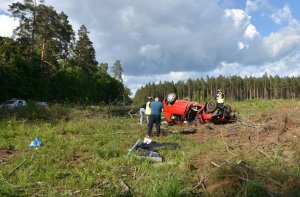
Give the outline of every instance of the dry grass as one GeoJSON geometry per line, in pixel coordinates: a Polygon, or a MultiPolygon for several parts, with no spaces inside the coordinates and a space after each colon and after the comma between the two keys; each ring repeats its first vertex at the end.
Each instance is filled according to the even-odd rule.
{"type": "Polygon", "coordinates": [[[300,145],[298,142],[300,138],[300,105],[291,105],[287,104],[263,113],[260,115],[245,119],[241,115],[238,122],[234,124],[222,125],[215,125],[212,127],[201,126],[201,131],[189,137],[190,140],[194,140],[200,143],[210,143],[214,142],[222,144],[221,148],[195,154],[191,161],[191,165],[195,168],[198,176],[203,178],[205,175],[210,174],[203,182],[205,186],[203,184],[196,188],[201,192],[205,192],[212,195],[231,196],[230,190],[234,193],[239,192],[239,195],[249,195],[249,192],[256,192],[262,195],[289,195],[300,194],[299,179],[299,157],[294,157],[299,153],[300,145]],[[223,188],[223,193],[217,192],[216,188],[223,188]]]}

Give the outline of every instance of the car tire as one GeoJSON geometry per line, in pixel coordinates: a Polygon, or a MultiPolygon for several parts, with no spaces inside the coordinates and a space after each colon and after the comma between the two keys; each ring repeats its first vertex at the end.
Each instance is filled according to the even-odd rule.
{"type": "Polygon", "coordinates": [[[166,102],[169,104],[173,104],[176,100],[177,98],[175,93],[171,93],[167,95],[167,96],[166,102]]]}
{"type": "Polygon", "coordinates": [[[224,105],[224,111],[228,113],[229,115],[232,111],[231,106],[229,105],[224,105]]]}
{"type": "Polygon", "coordinates": [[[206,108],[206,113],[210,113],[214,112],[217,108],[217,103],[213,101],[209,101],[208,103],[207,101],[206,108]]]}

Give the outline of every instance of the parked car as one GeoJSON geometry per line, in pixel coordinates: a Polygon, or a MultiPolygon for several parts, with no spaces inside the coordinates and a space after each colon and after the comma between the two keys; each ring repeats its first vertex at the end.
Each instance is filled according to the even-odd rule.
{"type": "Polygon", "coordinates": [[[25,100],[21,99],[12,99],[8,100],[1,105],[1,108],[6,109],[13,109],[19,107],[23,107],[27,106],[27,102],[25,100]]]}

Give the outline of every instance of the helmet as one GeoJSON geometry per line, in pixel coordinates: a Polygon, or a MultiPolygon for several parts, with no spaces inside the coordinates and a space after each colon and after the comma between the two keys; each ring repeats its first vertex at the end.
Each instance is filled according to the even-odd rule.
{"type": "Polygon", "coordinates": [[[167,95],[167,99],[166,99],[168,103],[173,103],[176,99],[176,94],[175,93],[171,93],[167,95]]]}

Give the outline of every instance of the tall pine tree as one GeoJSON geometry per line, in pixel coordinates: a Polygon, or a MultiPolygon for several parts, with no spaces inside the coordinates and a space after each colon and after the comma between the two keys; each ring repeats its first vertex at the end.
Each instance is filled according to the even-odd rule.
{"type": "Polygon", "coordinates": [[[75,45],[74,57],[78,67],[87,72],[95,71],[98,64],[95,57],[95,50],[93,46],[93,44],[90,40],[90,39],[88,35],[89,33],[85,25],[82,25],[78,31],[78,36],[79,38],[75,45]]]}
{"type": "Polygon", "coordinates": [[[121,61],[120,60],[116,60],[112,68],[113,75],[115,78],[116,79],[122,83],[123,83],[122,75],[123,71],[121,64],[121,61]]]}

